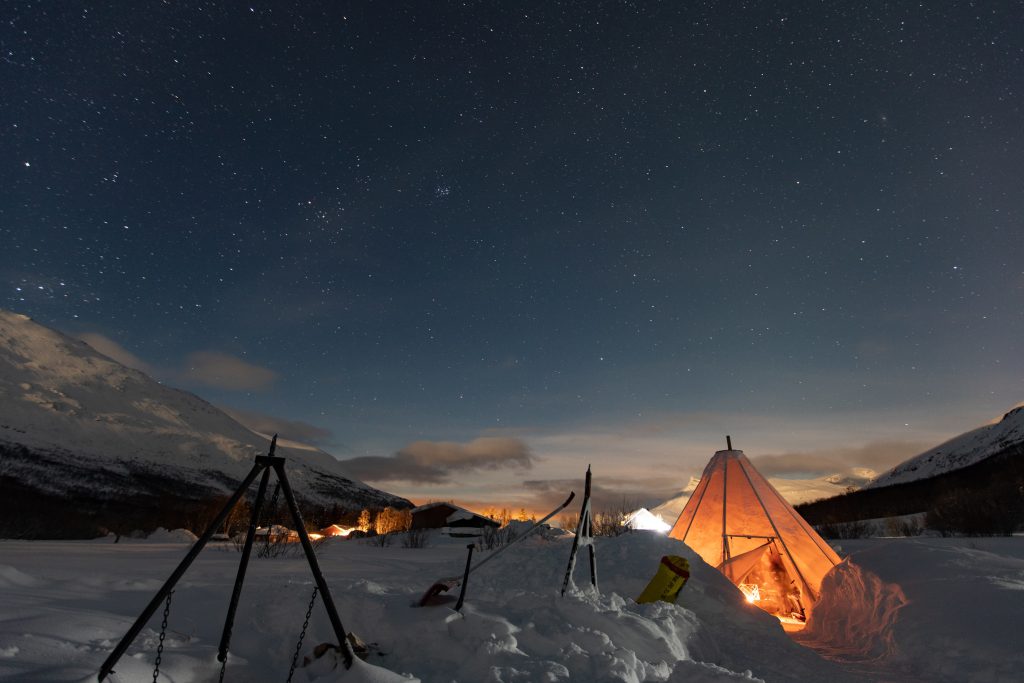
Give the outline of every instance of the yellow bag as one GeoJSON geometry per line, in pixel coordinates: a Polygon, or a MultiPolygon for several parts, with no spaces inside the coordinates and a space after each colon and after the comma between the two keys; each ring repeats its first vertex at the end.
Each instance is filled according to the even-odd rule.
{"type": "Polygon", "coordinates": [[[637,603],[646,603],[660,600],[671,603],[675,603],[679,593],[689,578],[689,563],[685,558],[677,556],[664,556],[661,560],[657,572],[637,599],[637,603]]]}

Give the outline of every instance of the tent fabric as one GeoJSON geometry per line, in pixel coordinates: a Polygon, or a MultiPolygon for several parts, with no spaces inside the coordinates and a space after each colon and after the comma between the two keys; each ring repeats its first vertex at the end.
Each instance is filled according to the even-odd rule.
{"type": "MultiPolygon", "coordinates": [[[[698,484],[669,534],[685,543],[711,565],[723,569],[726,576],[738,576],[740,567],[731,565],[746,553],[770,546],[774,547],[787,571],[800,590],[802,599],[809,607],[817,600],[823,576],[841,560],[833,550],[753,466],[742,451],[729,449],[716,452],[706,467],[698,484]]],[[[753,553],[752,565],[763,553],[753,553]]]]}
{"type": "Polygon", "coordinates": [[[746,576],[761,560],[764,553],[768,551],[771,541],[765,541],[762,545],[739,555],[734,555],[728,560],[724,562],[716,568],[722,573],[735,583],[741,582],[746,576]]]}

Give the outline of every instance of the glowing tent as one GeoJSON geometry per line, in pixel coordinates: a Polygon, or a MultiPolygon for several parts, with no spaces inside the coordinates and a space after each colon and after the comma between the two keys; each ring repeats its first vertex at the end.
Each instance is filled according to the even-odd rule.
{"type": "Polygon", "coordinates": [[[787,629],[801,629],[818,597],[823,576],[841,560],[832,549],[753,466],[741,450],[733,450],[729,439],[728,449],[716,452],[706,467],[698,484],[669,534],[673,538],[681,540],[738,586],[751,602],[779,618],[787,629]]]}

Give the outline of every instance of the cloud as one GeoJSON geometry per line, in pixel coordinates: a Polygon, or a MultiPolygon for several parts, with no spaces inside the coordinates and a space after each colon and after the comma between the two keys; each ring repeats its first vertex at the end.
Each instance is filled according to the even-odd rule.
{"type": "Polygon", "coordinates": [[[256,412],[219,406],[227,414],[241,424],[251,430],[268,435],[278,433],[282,438],[292,441],[320,444],[329,439],[333,434],[330,430],[299,420],[290,420],[256,412]]]}
{"type": "Polygon", "coordinates": [[[850,469],[860,467],[882,472],[928,449],[932,444],[924,442],[892,441],[876,441],[857,448],[840,448],[798,452],[791,452],[752,457],[751,461],[758,470],[766,476],[795,475],[795,474],[817,476],[846,472],[850,469]]]}
{"type": "Polygon", "coordinates": [[[216,351],[196,351],[187,357],[182,375],[185,380],[216,388],[231,390],[250,390],[257,391],[269,388],[278,377],[274,371],[254,365],[236,357],[216,351]]]}
{"type": "MultiPolygon", "coordinates": [[[[629,478],[615,477],[610,484],[602,483],[595,478],[592,482],[591,492],[592,508],[595,513],[624,511],[629,512],[641,507],[653,507],[678,494],[679,486],[672,487],[664,478],[629,478]]],[[[533,499],[529,505],[534,510],[551,509],[563,501],[570,491],[575,491],[580,501],[584,490],[584,478],[575,479],[561,479],[529,480],[522,482],[522,487],[533,494],[533,499]]]]}
{"type": "Polygon", "coordinates": [[[451,481],[453,475],[463,472],[481,470],[495,470],[511,468],[530,469],[536,460],[527,445],[519,439],[511,437],[482,437],[464,444],[451,442],[416,441],[401,449],[392,456],[364,456],[343,460],[342,464],[350,475],[363,481],[406,481],[439,484],[451,481]]]}
{"type": "Polygon", "coordinates": [[[84,333],[78,335],[78,339],[82,340],[95,350],[100,353],[123,365],[153,375],[155,368],[114,341],[98,333],[84,333]]]}
{"type": "MultiPolygon", "coordinates": [[[[217,351],[205,350],[192,353],[186,357],[181,369],[158,367],[146,362],[111,339],[99,333],[82,333],[77,337],[98,352],[125,366],[139,370],[153,377],[159,377],[174,382],[189,382],[225,390],[257,391],[269,388],[278,378],[277,372],[250,363],[234,356],[217,351]]],[[[317,428],[307,424],[283,421],[289,428],[300,427],[296,431],[307,435],[317,428]]],[[[235,418],[246,425],[245,419],[235,418]]],[[[254,412],[251,417],[257,417],[254,412]]],[[[260,417],[275,419],[267,416],[260,417]]],[[[323,438],[324,434],[316,437],[323,438]]]]}

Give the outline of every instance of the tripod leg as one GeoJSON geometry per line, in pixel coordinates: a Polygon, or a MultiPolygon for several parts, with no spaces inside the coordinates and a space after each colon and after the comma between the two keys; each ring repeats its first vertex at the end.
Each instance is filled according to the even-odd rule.
{"type": "Polygon", "coordinates": [[[263,469],[263,465],[255,464],[249,473],[215,519],[192,547],[164,584],[101,666],[97,679],[101,681],[113,672],[113,667],[121,657],[150,618],[163,603],[169,593],[216,531],[220,528],[230,512],[244,493],[251,485],[258,473],[263,469]]]}
{"type": "Polygon", "coordinates": [[[245,540],[233,590],[218,650],[218,661],[225,662],[231,637],[234,619],[252,549],[254,538],[270,475],[270,468],[265,466],[251,514],[250,523],[245,540]]]}
{"type": "Polygon", "coordinates": [[[592,585],[596,590],[597,587],[597,576],[596,561],[595,550],[592,537],[589,547],[589,551],[590,569],[592,585]]]}
{"type": "Polygon", "coordinates": [[[321,571],[303,522],[294,496],[286,475],[283,462],[279,460],[273,464],[279,479],[288,504],[310,568],[323,599],[324,605],[339,643],[346,669],[351,668],[354,656],[344,628],[342,624],[326,582],[321,571]]]}

